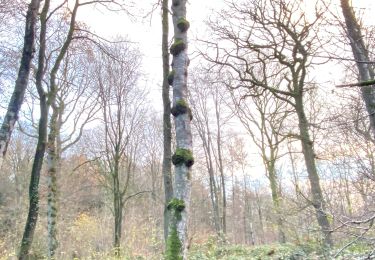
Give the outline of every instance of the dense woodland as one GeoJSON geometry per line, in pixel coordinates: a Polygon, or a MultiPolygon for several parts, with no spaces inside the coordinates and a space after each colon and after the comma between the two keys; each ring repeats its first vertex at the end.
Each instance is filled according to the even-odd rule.
{"type": "Polygon", "coordinates": [[[129,1],[125,0],[0,0],[0,259],[288,259],[375,259],[375,121],[374,24],[369,0],[258,0],[220,1],[207,12],[203,24],[190,10],[204,4],[196,0],[129,1]],[[159,38],[147,38],[159,48],[152,50],[160,65],[148,72],[146,52],[127,30],[127,24],[107,25],[117,29],[112,38],[102,34],[79,14],[98,11],[105,16],[127,16],[131,25],[145,23],[161,32],[159,38]],[[158,80],[150,77],[152,73],[159,75],[158,80]]]}

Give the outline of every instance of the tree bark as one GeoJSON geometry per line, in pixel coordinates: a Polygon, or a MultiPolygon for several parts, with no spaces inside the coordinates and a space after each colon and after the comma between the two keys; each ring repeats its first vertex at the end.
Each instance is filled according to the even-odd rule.
{"type": "Polygon", "coordinates": [[[315,155],[313,147],[313,142],[310,137],[308,126],[308,122],[305,113],[303,105],[303,100],[302,95],[297,95],[295,98],[295,106],[299,124],[300,137],[302,148],[302,152],[304,157],[309,179],[312,197],[312,203],[315,210],[316,218],[324,236],[324,245],[331,247],[333,244],[330,225],[326,211],[326,207],[321,188],[319,175],[318,174],[315,161],[315,155]]]}
{"type": "Polygon", "coordinates": [[[122,220],[122,210],[123,212],[122,203],[122,199],[120,187],[119,172],[119,152],[116,151],[116,157],[114,161],[114,171],[112,174],[113,180],[113,184],[114,206],[114,242],[115,256],[119,258],[121,254],[120,250],[121,242],[122,220]]]}
{"type": "Polygon", "coordinates": [[[47,220],[48,242],[48,258],[53,259],[56,252],[58,246],[57,235],[57,202],[57,177],[59,161],[60,155],[57,148],[57,137],[59,133],[58,116],[58,111],[56,107],[53,107],[52,115],[50,121],[50,131],[48,136],[47,147],[47,220]]]}
{"type": "Polygon", "coordinates": [[[245,241],[246,245],[249,241],[251,245],[255,245],[254,233],[253,226],[253,220],[252,203],[251,203],[249,198],[248,193],[250,190],[248,191],[247,186],[246,175],[243,176],[244,194],[244,219],[245,241]]]}
{"type": "Polygon", "coordinates": [[[217,127],[217,140],[218,160],[218,164],[220,175],[222,190],[222,199],[223,203],[222,216],[222,230],[225,240],[225,236],[227,232],[226,229],[226,213],[227,209],[226,190],[225,179],[223,162],[222,158],[221,139],[220,114],[218,100],[215,100],[215,111],[217,127]]]}
{"type": "Polygon", "coordinates": [[[29,210],[24,232],[21,244],[19,255],[19,260],[29,259],[29,254],[38,217],[39,209],[39,186],[40,172],[42,167],[44,155],[46,147],[47,132],[48,118],[48,113],[49,107],[47,103],[47,98],[45,93],[40,98],[40,108],[41,114],[39,122],[38,141],[33,165],[31,174],[31,178],[29,186],[29,210]]]}
{"type": "Polygon", "coordinates": [[[163,71],[162,99],[163,101],[163,160],[162,169],[164,188],[165,203],[164,208],[164,237],[165,245],[168,237],[169,216],[169,212],[167,208],[167,205],[173,196],[172,170],[171,153],[171,142],[172,138],[171,127],[171,105],[169,93],[169,89],[170,87],[168,82],[169,68],[169,56],[168,47],[169,27],[168,16],[169,18],[168,0],[162,0],[162,49],[163,71]]]}
{"type": "Polygon", "coordinates": [[[188,239],[188,215],[190,203],[191,185],[191,167],[193,163],[192,152],[192,137],[190,121],[191,119],[191,112],[187,102],[187,72],[189,60],[187,53],[187,48],[188,44],[187,37],[187,32],[189,25],[186,19],[186,0],[172,0],[172,15],[174,27],[174,36],[175,42],[171,47],[171,52],[174,56],[172,66],[174,72],[173,87],[173,113],[175,117],[176,147],[175,158],[179,158],[182,160],[174,160],[175,170],[174,200],[169,203],[171,211],[174,216],[171,218],[169,234],[167,244],[167,259],[173,260],[180,259],[187,259],[188,239]]]}
{"type": "Polygon", "coordinates": [[[271,160],[267,162],[267,167],[268,175],[270,183],[272,198],[274,209],[276,216],[276,220],[278,228],[278,239],[280,243],[286,243],[286,237],[283,228],[283,220],[281,214],[281,209],[280,204],[281,200],[280,193],[278,188],[278,184],[276,171],[275,166],[275,159],[271,160]]]}
{"type": "Polygon", "coordinates": [[[44,154],[46,149],[47,135],[48,119],[49,105],[47,101],[47,95],[44,90],[42,84],[44,74],[46,43],[46,19],[49,6],[49,0],[45,0],[45,2],[41,16],[40,44],[38,58],[38,69],[36,73],[36,86],[40,100],[40,114],[38,134],[38,141],[34,158],[29,187],[29,209],[19,253],[19,260],[24,260],[29,259],[29,253],[32,243],[39,212],[39,184],[40,174],[43,163],[44,154]]]}
{"type": "MultiPolygon", "coordinates": [[[[352,8],[349,3],[349,0],[341,0],[341,5],[346,24],[347,35],[349,39],[353,54],[354,58],[355,58],[359,74],[359,80],[363,83],[374,80],[375,73],[373,69],[369,63],[369,55],[362,36],[361,31],[360,25],[359,25],[352,8]]],[[[375,138],[375,90],[374,86],[364,86],[360,88],[360,89],[369,117],[371,128],[375,138]]]]}
{"type": "Polygon", "coordinates": [[[7,149],[11,136],[13,130],[18,119],[19,112],[24,99],[24,97],[28,82],[30,72],[31,64],[35,50],[34,51],[35,39],[35,30],[38,14],[40,4],[40,0],[32,0],[29,5],[26,16],[26,20],[23,50],[19,69],[17,78],[15,83],[15,87],[10,101],[8,107],[7,112],[3,121],[0,131],[0,169],[1,169],[4,157],[5,157],[7,149]]]}
{"type": "MultiPolygon", "coordinates": [[[[19,257],[21,259],[27,259],[33,238],[39,210],[39,194],[38,190],[40,173],[42,167],[44,154],[46,149],[47,143],[48,114],[50,106],[52,105],[54,109],[54,113],[58,113],[56,105],[56,99],[58,88],[56,81],[58,71],[61,63],[73,39],[73,35],[75,28],[75,22],[79,4],[78,0],[76,0],[71,16],[69,31],[52,68],[50,72],[49,93],[45,93],[42,84],[44,73],[44,65],[46,46],[46,23],[50,0],[45,0],[45,4],[42,11],[41,20],[40,45],[38,64],[38,69],[36,77],[36,85],[40,98],[41,114],[39,126],[39,136],[37,148],[37,153],[34,160],[35,168],[33,167],[30,185],[30,200],[29,215],[26,224],[21,246],[19,257]]],[[[53,144],[48,148],[55,149],[55,140],[50,140],[53,144]]],[[[57,217],[51,212],[51,217],[53,218],[57,217]]],[[[51,137],[53,139],[53,135],[57,135],[54,132],[51,137]]],[[[51,229],[51,232],[55,232],[56,230],[51,229]]],[[[57,244],[52,245],[57,247],[57,244]]],[[[56,207],[54,209],[56,212],[56,207]]]]}

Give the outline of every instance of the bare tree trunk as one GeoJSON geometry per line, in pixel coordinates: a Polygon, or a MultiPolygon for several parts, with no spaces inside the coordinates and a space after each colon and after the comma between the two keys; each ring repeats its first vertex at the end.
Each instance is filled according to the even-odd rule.
{"type": "Polygon", "coordinates": [[[169,58],[168,45],[169,29],[168,16],[169,18],[168,0],[162,0],[162,47],[163,69],[163,84],[162,88],[163,110],[163,158],[162,171],[163,177],[165,198],[164,215],[164,239],[166,244],[168,236],[169,216],[169,212],[167,208],[168,202],[172,199],[173,195],[172,170],[171,153],[171,141],[172,137],[171,128],[171,104],[170,100],[169,91],[170,87],[168,82],[169,68],[169,58]]]}
{"type": "Polygon", "coordinates": [[[28,82],[30,72],[31,64],[35,50],[34,51],[35,39],[35,30],[38,14],[40,4],[40,0],[32,0],[29,5],[26,17],[25,33],[24,38],[24,43],[22,55],[19,69],[18,74],[16,81],[14,90],[10,101],[8,107],[7,112],[3,121],[2,125],[0,129],[0,169],[1,169],[4,157],[5,157],[7,149],[11,136],[13,130],[18,119],[18,115],[22,105],[24,97],[28,82]]]}
{"type": "Polygon", "coordinates": [[[309,179],[312,196],[312,203],[315,210],[317,220],[320,227],[324,236],[324,244],[330,248],[333,244],[330,223],[329,223],[326,211],[326,207],[321,188],[320,183],[320,179],[317,170],[315,162],[315,155],[313,147],[313,142],[310,137],[308,127],[308,122],[304,111],[302,94],[295,97],[295,105],[297,116],[298,116],[301,144],[309,179]]]}
{"type": "Polygon", "coordinates": [[[206,158],[206,163],[209,175],[210,196],[213,209],[214,220],[214,224],[216,232],[219,237],[222,235],[222,230],[220,220],[219,207],[218,190],[216,182],[215,177],[213,166],[211,151],[211,140],[210,133],[209,129],[207,129],[208,133],[207,134],[208,136],[207,141],[203,133],[201,135],[205,152],[206,158]]]}
{"type": "Polygon", "coordinates": [[[38,217],[39,209],[39,186],[40,172],[42,167],[44,155],[46,147],[47,132],[48,118],[48,113],[49,107],[47,103],[47,98],[45,93],[40,98],[40,106],[41,114],[39,122],[38,141],[33,165],[31,174],[31,178],[29,188],[29,210],[24,232],[21,244],[19,255],[19,260],[29,259],[29,253],[33,239],[35,229],[38,217]]]}
{"type": "Polygon", "coordinates": [[[261,244],[264,244],[265,242],[265,237],[264,222],[263,215],[262,211],[260,198],[259,193],[260,192],[256,191],[257,209],[258,216],[259,220],[260,230],[260,238],[261,244]]]}
{"type": "Polygon", "coordinates": [[[58,246],[56,221],[57,221],[57,181],[57,174],[60,155],[57,148],[57,137],[59,132],[58,117],[58,110],[54,105],[52,115],[50,121],[50,131],[48,136],[47,147],[47,217],[48,245],[48,258],[53,259],[56,252],[58,246]]]}
{"type": "Polygon", "coordinates": [[[174,27],[174,37],[175,41],[170,50],[174,57],[172,66],[174,74],[173,83],[173,105],[172,112],[175,118],[176,146],[176,151],[171,160],[175,166],[175,174],[174,197],[169,203],[168,206],[173,216],[171,217],[169,233],[167,244],[166,258],[170,260],[183,259],[187,259],[188,239],[188,215],[190,203],[191,185],[191,167],[194,162],[192,151],[191,115],[191,111],[188,105],[187,98],[188,94],[187,89],[187,72],[189,60],[187,53],[187,31],[189,27],[189,23],[186,19],[186,0],[172,0],[172,15],[174,27]]]}
{"type": "Polygon", "coordinates": [[[245,239],[245,243],[249,243],[247,242],[249,241],[251,245],[255,245],[254,233],[253,226],[253,217],[251,205],[247,193],[247,189],[246,178],[244,175],[244,200],[245,206],[244,215],[244,219],[245,239]]]}
{"type": "Polygon", "coordinates": [[[29,259],[29,253],[32,243],[36,225],[39,211],[39,185],[40,173],[42,168],[45,150],[46,150],[47,133],[49,105],[47,101],[47,94],[44,90],[42,84],[44,74],[46,42],[46,19],[49,6],[49,0],[46,0],[43,9],[41,16],[41,21],[40,44],[38,58],[38,69],[36,73],[36,86],[40,100],[40,114],[38,134],[38,140],[31,174],[31,178],[29,186],[29,209],[19,253],[19,260],[24,260],[29,259]]]}
{"type": "MultiPolygon", "coordinates": [[[[365,62],[369,62],[369,55],[362,36],[361,31],[360,25],[359,25],[352,8],[349,3],[349,0],[341,0],[341,5],[346,24],[347,34],[357,66],[359,73],[359,81],[364,82],[374,79],[375,74],[371,64],[365,62]]],[[[361,94],[366,106],[367,111],[369,116],[371,128],[375,137],[375,91],[374,86],[365,86],[360,88],[361,94]]]]}
{"type": "MultiPolygon", "coordinates": [[[[46,45],[46,23],[50,0],[45,0],[45,4],[42,11],[41,20],[40,45],[38,64],[38,69],[36,77],[36,86],[40,97],[41,115],[39,125],[39,136],[37,150],[38,155],[36,155],[34,160],[35,170],[33,166],[30,184],[30,202],[29,215],[26,224],[21,246],[19,257],[21,259],[26,259],[28,256],[32,241],[37,220],[39,208],[39,195],[38,191],[40,172],[42,167],[44,154],[46,149],[48,121],[48,111],[51,104],[56,112],[56,98],[58,90],[58,87],[56,83],[57,74],[61,63],[73,39],[73,35],[75,28],[75,21],[79,5],[78,0],[76,0],[71,16],[69,31],[52,68],[50,72],[50,91],[46,94],[42,85],[44,70],[44,64],[46,45]],[[39,142],[41,143],[39,147],[39,142]]],[[[54,217],[51,213],[51,217],[54,217]]]]}
{"type": "Polygon", "coordinates": [[[113,179],[114,211],[114,242],[115,256],[119,258],[121,254],[120,250],[121,242],[122,220],[122,197],[120,188],[119,173],[119,159],[118,152],[116,152],[117,158],[115,158],[114,164],[114,171],[112,174],[113,179]]]}
{"type": "Polygon", "coordinates": [[[276,171],[275,166],[275,160],[274,160],[267,162],[267,167],[268,175],[270,183],[272,198],[274,209],[276,216],[276,220],[278,228],[278,241],[281,243],[286,243],[286,237],[283,228],[283,222],[281,214],[281,209],[280,204],[281,200],[280,193],[278,188],[278,184],[276,171]]]}
{"type": "Polygon", "coordinates": [[[226,230],[226,211],[227,207],[226,192],[225,178],[224,173],[224,169],[222,157],[221,141],[221,137],[220,114],[218,104],[218,100],[215,100],[215,111],[217,127],[217,139],[218,159],[218,163],[220,175],[222,190],[222,201],[223,205],[222,214],[222,229],[224,237],[225,237],[227,231],[226,230]]]}

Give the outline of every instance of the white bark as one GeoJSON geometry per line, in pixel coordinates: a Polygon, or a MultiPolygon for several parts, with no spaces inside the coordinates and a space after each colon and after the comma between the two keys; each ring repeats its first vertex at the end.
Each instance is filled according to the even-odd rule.
{"type": "MultiPolygon", "coordinates": [[[[173,83],[173,106],[176,106],[178,101],[185,101],[187,104],[187,69],[189,61],[187,53],[187,35],[186,30],[181,30],[177,25],[180,19],[186,19],[186,0],[173,0],[172,5],[174,32],[174,36],[175,40],[180,40],[185,44],[185,48],[180,52],[174,55],[172,67],[175,73],[173,83]]],[[[191,188],[191,169],[184,164],[175,165],[175,178],[174,197],[183,201],[185,206],[181,213],[181,218],[175,218],[177,233],[182,246],[180,256],[183,256],[183,259],[187,259],[188,234],[187,230],[191,188]]],[[[179,149],[186,149],[192,152],[192,138],[190,120],[190,114],[186,112],[175,116],[176,148],[179,149]]]]}

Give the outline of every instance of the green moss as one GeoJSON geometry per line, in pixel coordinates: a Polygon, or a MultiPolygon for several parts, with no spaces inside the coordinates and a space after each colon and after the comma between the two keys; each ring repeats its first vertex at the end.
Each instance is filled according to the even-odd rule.
{"type": "Polygon", "coordinates": [[[179,165],[184,164],[188,167],[191,167],[194,163],[194,158],[192,153],[190,150],[181,148],[177,148],[174,155],[172,157],[172,161],[174,165],[179,165]]]}
{"type": "Polygon", "coordinates": [[[168,204],[167,207],[169,210],[173,209],[179,212],[183,211],[185,209],[185,205],[184,201],[176,198],[172,198],[168,204]]]}
{"type": "Polygon", "coordinates": [[[184,50],[186,49],[186,45],[182,39],[176,39],[175,41],[170,48],[170,53],[175,56],[176,56],[184,50]]]}
{"type": "Polygon", "coordinates": [[[370,80],[366,81],[360,82],[359,86],[368,86],[375,85],[375,80],[370,80]]]}
{"type": "Polygon", "coordinates": [[[185,32],[189,29],[190,25],[190,23],[183,17],[179,19],[177,23],[177,27],[179,28],[181,32],[185,32]]]}
{"type": "Polygon", "coordinates": [[[175,71],[173,70],[171,71],[170,71],[167,78],[169,86],[170,85],[174,84],[173,83],[174,78],[175,74],[175,71]]]}
{"type": "Polygon", "coordinates": [[[181,255],[182,251],[182,244],[178,236],[177,229],[175,226],[170,232],[167,241],[167,245],[165,257],[165,260],[181,260],[183,259],[181,255]]]}
{"type": "Polygon", "coordinates": [[[191,110],[188,105],[186,101],[182,99],[179,100],[175,102],[177,103],[171,108],[171,112],[173,116],[177,117],[179,115],[187,113],[189,114],[190,120],[192,120],[192,114],[191,110]]]}

